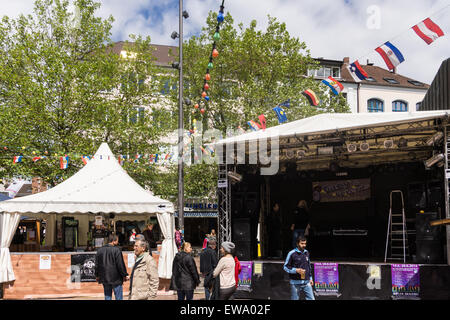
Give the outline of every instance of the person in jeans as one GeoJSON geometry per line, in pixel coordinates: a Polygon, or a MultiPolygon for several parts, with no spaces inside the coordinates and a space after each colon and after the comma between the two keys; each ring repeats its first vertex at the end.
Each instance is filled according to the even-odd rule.
{"type": "Polygon", "coordinates": [[[157,297],[157,292],[159,285],[159,276],[156,262],[149,253],[149,244],[144,240],[137,240],[134,245],[135,263],[131,271],[130,282],[129,300],[155,300],[157,297]]]}
{"type": "Polygon", "coordinates": [[[304,236],[299,236],[297,240],[297,247],[288,253],[287,257],[284,264],[284,270],[289,274],[291,290],[291,300],[299,300],[300,296],[300,292],[304,292],[306,296],[306,300],[315,300],[312,287],[314,283],[312,275],[312,270],[310,260],[310,254],[306,249],[307,241],[304,236]]]}
{"type": "Polygon", "coordinates": [[[220,275],[220,283],[219,300],[228,300],[233,294],[236,290],[235,271],[235,261],[232,253],[235,248],[234,243],[230,242],[222,242],[220,252],[222,256],[213,273],[213,277],[215,278],[220,275]]]}
{"type": "Polygon", "coordinates": [[[108,244],[98,249],[95,262],[96,266],[95,270],[95,274],[97,282],[103,285],[104,289],[105,300],[112,300],[112,292],[114,292],[115,300],[123,300],[123,282],[127,280],[128,275],[123,258],[122,252],[118,246],[118,235],[109,235],[108,244]]]}
{"type": "Polygon", "coordinates": [[[172,276],[170,286],[170,290],[177,290],[178,300],[193,300],[194,291],[196,287],[200,284],[200,280],[195,261],[191,255],[192,249],[190,242],[184,242],[181,246],[180,252],[177,253],[173,261],[172,276]]]}
{"type": "MultiPolygon", "coordinates": [[[[207,248],[200,253],[200,268],[201,276],[205,279],[208,274],[214,270],[218,263],[218,259],[216,249],[216,240],[210,240],[207,244],[207,248]]],[[[205,300],[210,300],[210,289],[204,280],[205,300]]]]}

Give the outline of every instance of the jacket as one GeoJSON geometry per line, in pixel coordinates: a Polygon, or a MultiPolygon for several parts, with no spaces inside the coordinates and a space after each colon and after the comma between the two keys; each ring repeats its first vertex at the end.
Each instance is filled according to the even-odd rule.
{"type": "Polygon", "coordinates": [[[129,300],[152,300],[156,299],[158,287],[159,287],[159,279],[158,272],[155,260],[150,256],[148,252],[145,252],[142,259],[136,262],[132,272],[132,278],[130,278],[130,291],[129,300]]]}
{"type": "Polygon", "coordinates": [[[220,278],[218,277],[214,278],[213,275],[213,271],[210,271],[210,272],[206,274],[204,281],[204,286],[210,289],[211,293],[210,298],[210,300],[220,300],[220,278]]]}
{"type": "Polygon", "coordinates": [[[217,252],[209,247],[208,246],[205,250],[200,253],[200,273],[205,274],[212,270],[217,266],[218,260],[217,252]]]}
{"type": "Polygon", "coordinates": [[[309,252],[307,250],[301,251],[297,248],[289,252],[285,261],[284,265],[284,269],[289,275],[291,285],[292,284],[307,284],[312,278],[311,271],[312,271],[309,252]],[[297,268],[305,269],[305,278],[301,280],[301,276],[296,271],[297,268]]]}
{"type": "Polygon", "coordinates": [[[98,249],[95,260],[95,275],[98,280],[100,284],[112,285],[115,286],[123,284],[123,280],[128,274],[125,265],[121,249],[118,247],[108,244],[98,249]]]}
{"type": "Polygon", "coordinates": [[[170,287],[171,290],[194,290],[200,283],[199,275],[197,269],[194,259],[186,252],[183,251],[176,254],[173,262],[172,275],[170,287]]]}
{"type": "Polygon", "coordinates": [[[239,275],[241,271],[241,266],[240,262],[236,256],[234,257],[235,263],[235,274],[236,288],[238,288],[239,280],[239,275]]]}

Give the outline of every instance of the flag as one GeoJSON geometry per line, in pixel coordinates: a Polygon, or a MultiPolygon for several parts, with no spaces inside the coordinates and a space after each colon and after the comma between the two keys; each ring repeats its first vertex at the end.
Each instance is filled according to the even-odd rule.
{"type": "Polygon", "coordinates": [[[310,105],[315,106],[317,106],[319,104],[319,100],[316,95],[311,89],[308,89],[301,93],[309,100],[310,105]]]}
{"type": "Polygon", "coordinates": [[[63,169],[67,169],[69,161],[69,158],[66,154],[64,157],[60,157],[60,168],[63,169]]]}
{"type": "Polygon", "coordinates": [[[82,160],[85,166],[87,163],[91,158],[88,156],[82,156],[82,160]]]}
{"type": "Polygon", "coordinates": [[[200,148],[202,150],[203,154],[208,155],[208,153],[205,149],[205,147],[204,149],[201,145],[200,148]]]}
{"type": "Polygon", "coordinates": [[[429,45],[440,37],[444,36],[444,33],[438,25],[433,22],[430,18],[425,19],[425,20],[418,24],[413,27],[412,28],[419,37],[421,38],[429,45]]]}
{"type": "Polygon", "coordinates": [[[394,68],[400,64],[405,61],[405,60],[401,52],[393,44],[388,41],[384,44],[376,49],[374,50],[379,53],[385,62],[389,69],[389,70],[393,70],[394,68]]]}
{"type": "Polygon", "coordinates": [[[275,111],[278,118],[278,120],[280,124],[285,122],[287,121],[287,117],[285,111],[279,106],[276,107],[272,109],[275,111]]]}
{"type": "Polygon", "coordinates": [[[158,154],[151,154],[149,158],[150,163],[156,163],[158,159],[158,154]]]}
{"type": "Polygon", "coordinates": [[[251,120],[247,122],[247,123],[253,131],[258,131],[260,129],[260,125],[258,125],[255,121],[251,120]]]}
{"type": "Polygon", "coordinates": [[[142,155],[136,154],[135,158],[134,163],[139,163],[139,159],[143,156],[142,155]]]}
{"type": "Polygon", "coordinates": [[[279,106],[284,107],[290,108],[290,99],[289,99],[285,101],[280,104],[279,105],[279,106]]]}
{"type": "Polygon", "coordinates": [[[124,156],[120,155],[118,157],[118,162],[122,167],[123,165],[123,161],[124,163],[123,157],[124,156]]]}
{"type": "Polygon", "coordinates": [[[14,156],[13,161],[14,163],[18,163],[22,162],[22,160],[23,156],[14,156]]]}
{"type": "Polygon", "coordinates": [[[214,148],[210,147],[211,146],[206,146],[206,149],[212,154],[216,153],[215,152],[214,148]]]}
{"type": "Polygon", "coordinates": [[[322,84],[323,83],[329,87],[335,95],[339,95],[342,90],[344,89],[343,85],[333,78],[333,77],[330,76],[326,79],[322,80],[322,84]]]}
{"type": "Polygon", "coordinates": [[[264,115],[262,114],[258,116],[260,123],[262,129],[265,130],[266,128],[266,120],[264,115]]]}
{"type": "Polygon", "coordinates": [[[240,126],[238,126],[238,129],[241,134],[245,134],[246,133],[244,129],[240,126]]]}
{"type": "Polygon", "coordinates": [[[360,82],[365,79],[368,78],[368,74],[365,72],[357,60],[347,67],[352,77],[356,82],[360,82]]]}
{"type": "Polygon", "coordinates": [[[42,159],[44,159],[47,157],[43,156],[35,156],[37,157],[33,157],[32,160],[32,161],[36,163],[38,161],[42,159]]]}

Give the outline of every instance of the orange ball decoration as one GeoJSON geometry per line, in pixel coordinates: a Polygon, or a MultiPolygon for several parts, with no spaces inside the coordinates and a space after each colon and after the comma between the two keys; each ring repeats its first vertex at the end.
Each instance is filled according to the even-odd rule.
{"type": "Polygon", "coordinates": [[[207,95],[207,94],[204,90],[204,92],[202,92],[202,96],[204,99],[207,95]]]}
{"type": "Polygon", "coordinates": [[[211,79],[211,77],[209,73],[205,75],[205,79],[206,81],[210,81],[211,79]]]}
{"type": "Polygon", "coordinates": [[[213,58],[217,58],[219,55],[219,53],[217,49],[214,49],[212,53],[213,58]]]}
{"type": "Polygon", "coordinates": [[[200,108],[199,107],[199,104],[195,104],[194,107],[196,109],[200,108]]]}
{"type": "Polygon", "coordinates": [[[201,114],[204,114],[205,110],[203,108],[200,110],[201,114]]]}
{"type": "Polygon", "coordinates": [[[209,90],[210,88],[209,84],[207,83],[205,83],[204,88],[205,90],[209,90]]]}

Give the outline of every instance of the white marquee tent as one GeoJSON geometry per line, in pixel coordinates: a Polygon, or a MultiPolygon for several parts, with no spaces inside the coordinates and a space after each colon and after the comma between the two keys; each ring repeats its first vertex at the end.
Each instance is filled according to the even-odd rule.
{"type": "MultiPolygon", "coordinates": [[[[1,242],[0,269],[0,283],[9,282],[15,280],[10,258],[9,247],[19,222],[21,213],[31,217],[46,219],[51,223],[55,223],[57,215],[76,215],[88,219],[89,215],[104,213],[115,213],[115,220],[136,220],[149,215],[156,215],[164,238],[159,258],[158,269],[160,278],[171,278],[173,259],[177,251],[174,239],[174,208],[172,203],[152,195],[150,191],[145,190],[130,177],[115,158],[108,145],[103,143],[94,156],[81,170],[68,179],[47,191],[23,197],[0,202],[0,238],[1,242]]],[[[54,236],[54,228],[49,228],[46,236],[50,241],[54,236]]]]}

